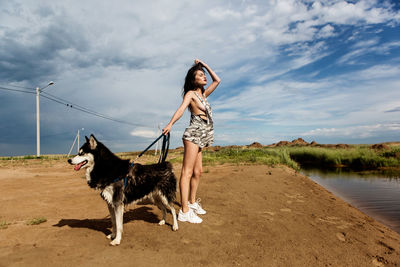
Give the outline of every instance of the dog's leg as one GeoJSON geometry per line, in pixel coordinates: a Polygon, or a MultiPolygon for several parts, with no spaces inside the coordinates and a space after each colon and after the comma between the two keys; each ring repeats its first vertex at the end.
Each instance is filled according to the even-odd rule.
{"type": "Polygon", "coordinates": [[[174,207],[172,203],[169,203],[166,197],[164,196],[160,196],[160,198],[165,210],[165,207],[169,208],[171,212],[173,219],[173,224],[172,229],[173,231],[177,231],[178,229],[178,225],[176,216],[176,212],[174,207]]]}
{"type": "Polygon", "coordinates": [[[123,219],[124,205],[123,203],[119,203],[114,207],[115,211],[116,230],[116,235],[114,240],[110,242],[110,245],[116,246],[114,245],[119,245],[121,241],[123,229],[123,219]]]}
{"type": "Polygon", "coordinates": [[[155,201],[156,206],[162,211],[162,220],[160,220],[159,225],[163,225],[165,224],[166,214],[166,208],[161,201],[160,198],[157,198],[155,201]]]}
{"type": "Polygon", "coordinates": [[[175,209],[173,205],[173,203],[168,203],[168,206],[171,212],[173,219],[173,228],[172,226],[173,231],[177,231],[178,230],[178,226],[176,213],[175,209]]]}
{"type": "Polygon", "coordinates": [[[112,225],[112,233],[107,236],[107,238],[112,240],[115,239],[116,233],[116,223],[115,214],[115,210],[111,204],[107,204],[108,206],[108,207],[110,214],[112,225]]]}

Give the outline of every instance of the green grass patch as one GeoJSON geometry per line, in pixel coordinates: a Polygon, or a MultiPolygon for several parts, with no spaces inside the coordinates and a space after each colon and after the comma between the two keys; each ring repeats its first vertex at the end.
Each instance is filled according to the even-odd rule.
{"type": "MultiPolygon", "coordinates": [[[[54,160],[64,159],[68,158],[68,156],[63,154],[58,154],[56,155],[43,155],[39,157],[38,159],[36,155],[15,156],[4,157],[0,157],[0,160],[9,161],[15,161],[34,160],[43,160],[41,161],[54,160]]],[[[71,155],[70,157],[72,157],[71,155]]]]}
{"type": "Polygon", "coordinates": [[[43,223],[47,221],[47,219],[43,217],[36,217],[32,219],[27,221],[26,222],[27,225],[37,225],[43,223]]]}
{"type": "Polygon", "coordinates": [[[276,165],[281,164],[287,165],[295,169],[299,169],[297,163],[292,160],[286,149],[277,149],[273,150],[267,149],[241,148],[224,148],[218,151],[205,151],[203,154],[203,162],[205,165],[222,164],[226,163],[243,164],[263,164],[272,166],[276,165]]]}
{"type": "MultiPolygon", "coordinates": [[[[377,150],[373,149],[366,145],[353,145],[347,148],[325,147],[296,146],[276,147],[249,148],[243,147],[224,147],[218,150],[214,151],[212,149],[203,151],[203,166],[213,166],[226,163],[237,164],[263,164],[272,166],[280,164],[286,165],[296,170],[300,169],[299,164],[323,168],[328,167],[347,167],[356,170],[376,170],[384,168],[400,168],[400,147],[390,147],[390,149],[377,150]]],[[[181,163],[183,158],[183,152],[175,153],[173,157],[168,159],[171,162],[181,163]]]]}
{"type": "MultiPolygon", "coordinates": [[[[298,164],[290,158],[290,156],[286,149],[276,149],[272,150],[270,149],[238,148],[222,148],[216,151],[210,150],[204,150],[202,155],[203,157],[203,165],[206,166],[213,166],[213,165],[229,163],[234,164],[263,164],[271,166],[283,164],[298,170],[299,168],[298,164]]],[[[183,153],[182,153],[174,158],[168,160],[174,163],[175,162],[182,162],[183,157],[183,153]]]]}
{"type": "Polygon", "coordinates": [[[0,229],[6,229],[9,227],[7,226],[11,224],[9,223],[8,223],[5,221],[0,221],[0,229]]]}
{"type": "Polygon", "coordinates": [[[302,164],[324,167],[348,167],[354,169],[376,169],[384,167],[396,167],[400,166],[400,160],[398,151],[380,150],[375,150],[365,146],[354,146],[350,148],[334,148],[312,147],[289,147],[287,148],[291,158],[302,164]]]}

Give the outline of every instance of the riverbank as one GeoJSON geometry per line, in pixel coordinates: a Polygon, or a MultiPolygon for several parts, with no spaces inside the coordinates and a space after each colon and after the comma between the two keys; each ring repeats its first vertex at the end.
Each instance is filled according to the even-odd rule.
{"type": "Polygon", "coordinates": [[[368,215],[381,222],[398,233],[400,233],[400,181],[398,177],[394,178],[382,174],[361,172],[334,171],[302,168],[301,173],[307,176],[317,183],[363,212],[368,215]]]}
{"type": "MultiPolygon", "coordinates": [[[[83,172],[76,172],[63,160],[26,160],[23,165],[15,161],[0,166],[0,185],[2,189],[0,215],[2,241],[0,245],[0,266],[85,265],[105,265],[130,266],[134,263],[139,266],[165,265],[170,266],[204,265],[213,266],[257,265],[276,266],[400,266],[400,235],[352,207],[306,177],[284,166],[269,167],[264,165],[210,165],[205,167],[199,194],[208,214],[203,216],[204,222],[199,225],[180,223],[180,229],[173,233],[169,226],[161,226],[157,224],[160,212],[152,205],[133,205],[127,207],[124,218],[124,233],[121,245],[117,247],[110,247],[105,236],[109,231],[111,224],[106,205],[97,192],[89,189],[85,182],[83,172]],[[27,222],[38,217],[47,220],[37,225],[28,225],[27,222]]],[[[175,172],[179,176],[180,164],[174,163],[175,172]]],[[[172,222],[168,213],[167,224],[172,222]]]]}

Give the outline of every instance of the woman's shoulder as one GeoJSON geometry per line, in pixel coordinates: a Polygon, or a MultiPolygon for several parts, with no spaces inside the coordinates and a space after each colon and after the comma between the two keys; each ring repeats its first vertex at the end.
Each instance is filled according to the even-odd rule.
{"type": "Polygon", "coordinates": [[[193,98],[195,95],[195,91],[189,91],[185,94],[185,98],[193,98]]]}

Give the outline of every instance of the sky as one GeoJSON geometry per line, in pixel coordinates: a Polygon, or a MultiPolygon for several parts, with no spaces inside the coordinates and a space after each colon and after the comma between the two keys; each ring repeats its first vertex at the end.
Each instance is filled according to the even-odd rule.
{"type": "MultiPolygon", "coordinates": [[[[100,1],[0,0],[0,156],[36,155],[36,87],[43,88],[52,80],[55,84],[45,88],[40,95],[41,154],[67,154],[79,129],[81,144],[85,135],[93,134],[114,152],[141,151],[158,136],[158,127],[164,128],[182,101],[181,93],[186,73],[196,58],[203,60],[218,74],[222,81],[216,90],[208,99],[213,109],[215,133],[215,145],[245,145],[257,142],[267,145],[284,140],[290,141],[300,137],[309,142],[330,143],[369,144],[400,140],[400,3],[396,1],[289,0],[237,1],[169,1],[165,0],[143,1],[100,1]]],[[[182,146],[181,136],[189,123],[189,111],[172,127],[171,148],[182,146]]]]}

